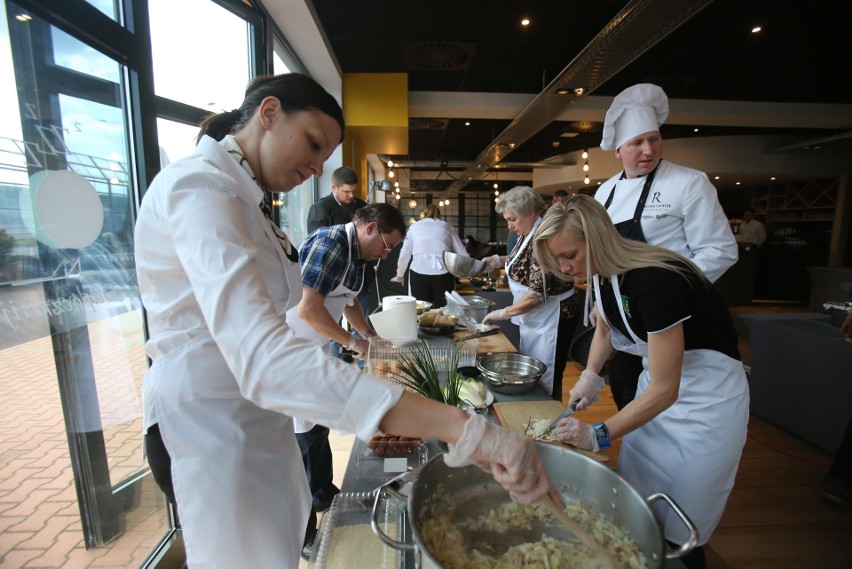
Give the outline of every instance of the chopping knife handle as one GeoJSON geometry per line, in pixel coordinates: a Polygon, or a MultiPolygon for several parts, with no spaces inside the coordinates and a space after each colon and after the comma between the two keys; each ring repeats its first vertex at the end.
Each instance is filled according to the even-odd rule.
{"type": "Polygon", "coordinates": [[[548,427],[547,432],[549,432],[553,430],[559,422],[561,420],[564,418],[569,417],[576,413],[577,407],[580,401],[581,400],[576,400],[569,405],[567,409],[560,414],[548,427]]]}

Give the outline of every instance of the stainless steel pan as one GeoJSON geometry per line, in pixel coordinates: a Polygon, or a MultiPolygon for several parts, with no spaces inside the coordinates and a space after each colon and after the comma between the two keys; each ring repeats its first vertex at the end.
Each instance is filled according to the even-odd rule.
{"type": "MultiPolygon", "coordinates": [[[[566,448],[539,442],[537,448],[554,484],[561,492],[565,501],[581,500],[609,518],[620,528],[629,534],[643,552],[649,567],[663,567],[666,558],[680,557],[697,545],[698,535],[697,529],[671,498],[664,494],[656,494],[643,498],[617,474],[597,461],[566,448]],[[661,501],[669,505],[687,528],[691,537],[682,547],[675,551],[669,551],[661,530],[651,512],[650,505],[661,501]]],[[[437,511],[444,512],[449,505],[454,505],[458,520],[492,509],[509,500],[508,494],[486,473],[473,466],[462,468],[448,468],[443,461],[443,455],[438,455],[417,471],[408,491],[407,508],[414,544],[402,543],[381,532],[377,523],[374,530],[385,543],[397,549],[413,551],[418,565],[441,566],[425,545],[420,532],[423,521],[437,511]]],[[[381,502],[394,496],[400,500],[406,498],[400,491],[400,479],[395,479],[379,489],[374,506],[374,518],[380,509],[381,502]]]]}

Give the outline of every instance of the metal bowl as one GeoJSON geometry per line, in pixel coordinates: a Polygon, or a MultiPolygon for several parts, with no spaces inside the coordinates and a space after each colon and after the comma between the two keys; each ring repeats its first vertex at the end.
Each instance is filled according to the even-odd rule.
{"type": "Polygon", "coordinates": [[[547,365],[535,358],[514,353],[496,353],[481,357],[477,362],[476,366],[485,378],[489,387],[495,392],[511,395],[523,394],[533,390],[540,382],[541,377],[547,369],[547,365]]]}
{"type": "Polygon", "coordinates": [[[461,305],[454,301],[448,302],[447,309],[452,313],[458,315],[464,315],[469,316],[474,319],[476,323],[481,323],[495,302],[483,297],[474,295],[463,297],[468,305],[461,305]]]}
{"type": "Polygon", "coordinates": [[[450,251],[444,251],[443,256],[444,265],[451,274],[457,277],[469,277],[474,276],[486,270],[486,266],[485,262],[468,256],[460,255],[450,251]]]}

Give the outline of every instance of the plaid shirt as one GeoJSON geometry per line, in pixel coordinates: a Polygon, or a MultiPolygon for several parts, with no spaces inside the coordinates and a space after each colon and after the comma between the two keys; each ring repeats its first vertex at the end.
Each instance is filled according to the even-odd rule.
{"type": "Polygon", "coordinates": [[[365,262],[361,257],[356,234],[353,229],[351,240],[347,238],[346,225],[337,225],[328,227],[320,227],[302,243],[299,254],[302,284],[316,290],[321,296],[326,297],[342,283],[349,290],[360,290],[364,280],[365,262]],[[349,250],[351,246],[352,262],[348,264],[349,250]]]}

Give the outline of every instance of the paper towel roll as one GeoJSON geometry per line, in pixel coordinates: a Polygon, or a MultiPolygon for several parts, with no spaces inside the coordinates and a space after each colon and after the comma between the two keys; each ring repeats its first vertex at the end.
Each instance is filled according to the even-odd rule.
{"type": "Polygon", "coordinates": [[[384,297],[382,303],[382,311],[371,315],[370,319],[379,335],[387,339],[417,339],[417,319],[416,300],[413,296],[396,295],[384,297]]]}

